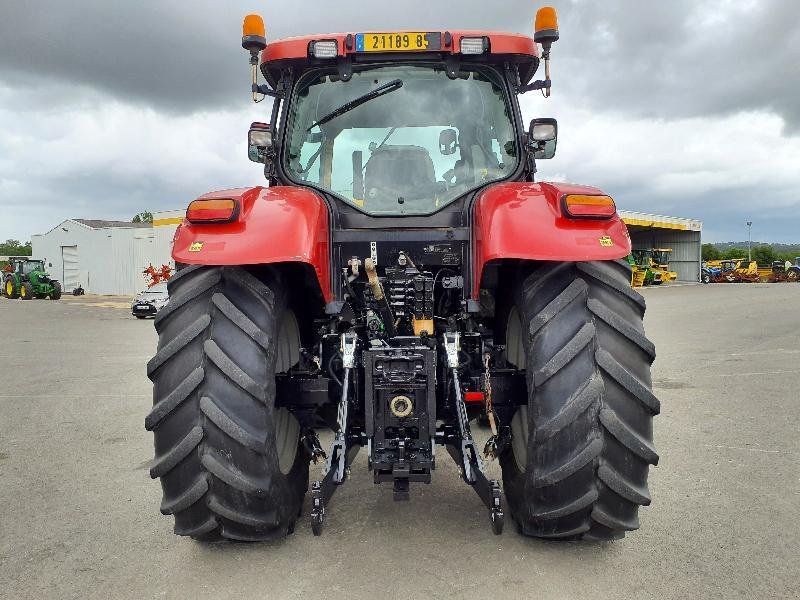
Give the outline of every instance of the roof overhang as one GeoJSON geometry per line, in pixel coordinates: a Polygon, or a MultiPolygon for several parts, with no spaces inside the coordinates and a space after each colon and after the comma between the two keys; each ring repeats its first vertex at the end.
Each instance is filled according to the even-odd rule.
{"type": "Polygon", "coordinates": [[[681,230],[686,231],[702,231],[702,222],[698,220],[686,218],[652,214],[630,211],[619,211],[620,216],[627,226],[636,228],[655,229],[681,230]]]}
{"type": "MultiPolygon", "coordinates": [[[[276,76],[277,67],[286,63],[300,63],[312,67],[323,67],[327,65],[336,65],[337,59],[352,58],[354,62],[387,61],[402,61],[416,58],[436,56],[441,60],[451,56],[463,57],[471,62],[496,62],[505,58],[527,64],[529,68],[520,68],[521,83],[526,84],[532,77],[538,66],[539,58],[538,46],[530,36],[504,32],[472,30],[434,31],[429,30],[424,33],[441,34],[441,48],[423,51],[360,52],[356,50],[355,38],[357,34],[394,33],[388,31],[376,32],[339,33],[310,35],[282,39],[269,43],[261,54],[262,71],[269,81],[273,82],[276,76]],[[481,55],[461,55],[461,40],[466,37],[484,37],[488,39],[488,50],[481,55]],[[337,41],[337,58],[317,59],[311,56],[311,46],[314,41],[337,41]]],[[[395,33],[403,34],[406,30],[395,33]]]]}

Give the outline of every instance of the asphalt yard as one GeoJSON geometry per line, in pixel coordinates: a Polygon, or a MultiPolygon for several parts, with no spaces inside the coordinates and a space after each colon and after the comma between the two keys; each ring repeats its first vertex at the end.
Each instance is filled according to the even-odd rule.
{"type": "MultiPolygon", "coordinates": [[[[492,535],[485,509],[442,453],[431,486],[412,486],[410,502],[394,503],[390,486],[373,486],[363,453],[357,458],[352,477],[330,502],[324,535],[314,539],[306,517],[287,540],[271,544],[202,544],[172,535],[172,519],[159,514],[160,486],[148,476],[153,440],[142,424],[153,400],[144,368],[157,343],[152,323],[131,317],[128,298],[66,297],[58,302],[0,300],[0,507],[0,597],[9,598],[383,598],[658,598],[800,598],[800,426],[800,284],[741,284],[667,287],[643,291],[648,303],[646,328],[658,351],[652,378],[663,409],[655,424],[655,442],[661,458],[649,481],[654,504],[640,511],[641,529],[614,543],[549,542],[520,537],[510,523],[501,537],[492,535]]],[[[491,475],[500,478],[498,465],[490,464],[491,475]]]]}

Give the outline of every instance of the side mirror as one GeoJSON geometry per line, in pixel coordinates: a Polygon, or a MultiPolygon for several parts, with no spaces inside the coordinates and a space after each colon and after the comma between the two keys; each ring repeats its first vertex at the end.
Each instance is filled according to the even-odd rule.
{"type": "Polygon", "coordinates": [[[439,150],[442,155],[451,155],[455,153],[457,146],[457,132],[453,129],[449,128],[441,131],[439,137],[439,150]]]}
{"type": "Polygon", "coordinates": [[[251,124],[248,136],[248,156],[251,161],[261,163],[266,163],[273,144],[273,132],[271,126],[268,124],[257,122],[251,124]]]}
{"type": "Polygon", "coordinates": [[[557,142],[557,123],[556,119],[550,118],[539,118],[531,120],[528,135],[528,146],[533,151],[535,159],[551,159],[555,154],[557,142]]]}

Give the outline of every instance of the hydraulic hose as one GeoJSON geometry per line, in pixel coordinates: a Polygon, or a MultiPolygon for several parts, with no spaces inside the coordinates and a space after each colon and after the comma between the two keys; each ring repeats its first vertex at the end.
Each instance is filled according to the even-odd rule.
{"type": "Polygon", "coordinates": [[[370,258],[366,258],[364,262],[365,270],[367,274],[369,284],[371,288],[378,307],[378,311],[382,318],[385,330],[390,337],[396,336],[395,319],[384,292],[383,287],[378,277],[374,261],[370,258]]]}

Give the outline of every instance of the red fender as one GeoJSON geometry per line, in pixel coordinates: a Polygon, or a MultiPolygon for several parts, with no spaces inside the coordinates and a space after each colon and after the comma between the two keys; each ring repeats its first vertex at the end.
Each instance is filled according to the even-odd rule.
{"type": "Polygon", "coordinates": [[[602,191],[591,187],[557,183],[529,183],[511,182],[490,186],[477,197],[474,210],[474,258],[473,297],[478,297],[483,269],[488,262],[501,259],[517,259],[559,261],[612,260],[627,256],[631,251],[631,242],[625,225],[617,213],[611,219],[577,219],[565,217],[561,207],[561,198],[567,194],[602,195],[602,191]]]}
{"type": "Polygon", "coordinates": [[[312,191],[298,187],[279,186],[267,188],[259,187],[243,188],[213,192],[197,199],[236,199],[241,209],[235,222],[216,224],[194,224],[184,220],[176,232],[172,252],[173,259],[179,263],[213,265],[250,265],[295,262],[309,264],[314,268],[325,302],[333,301],[329,273],[329,257],[328,210],[322,199],[312,191]]]}

